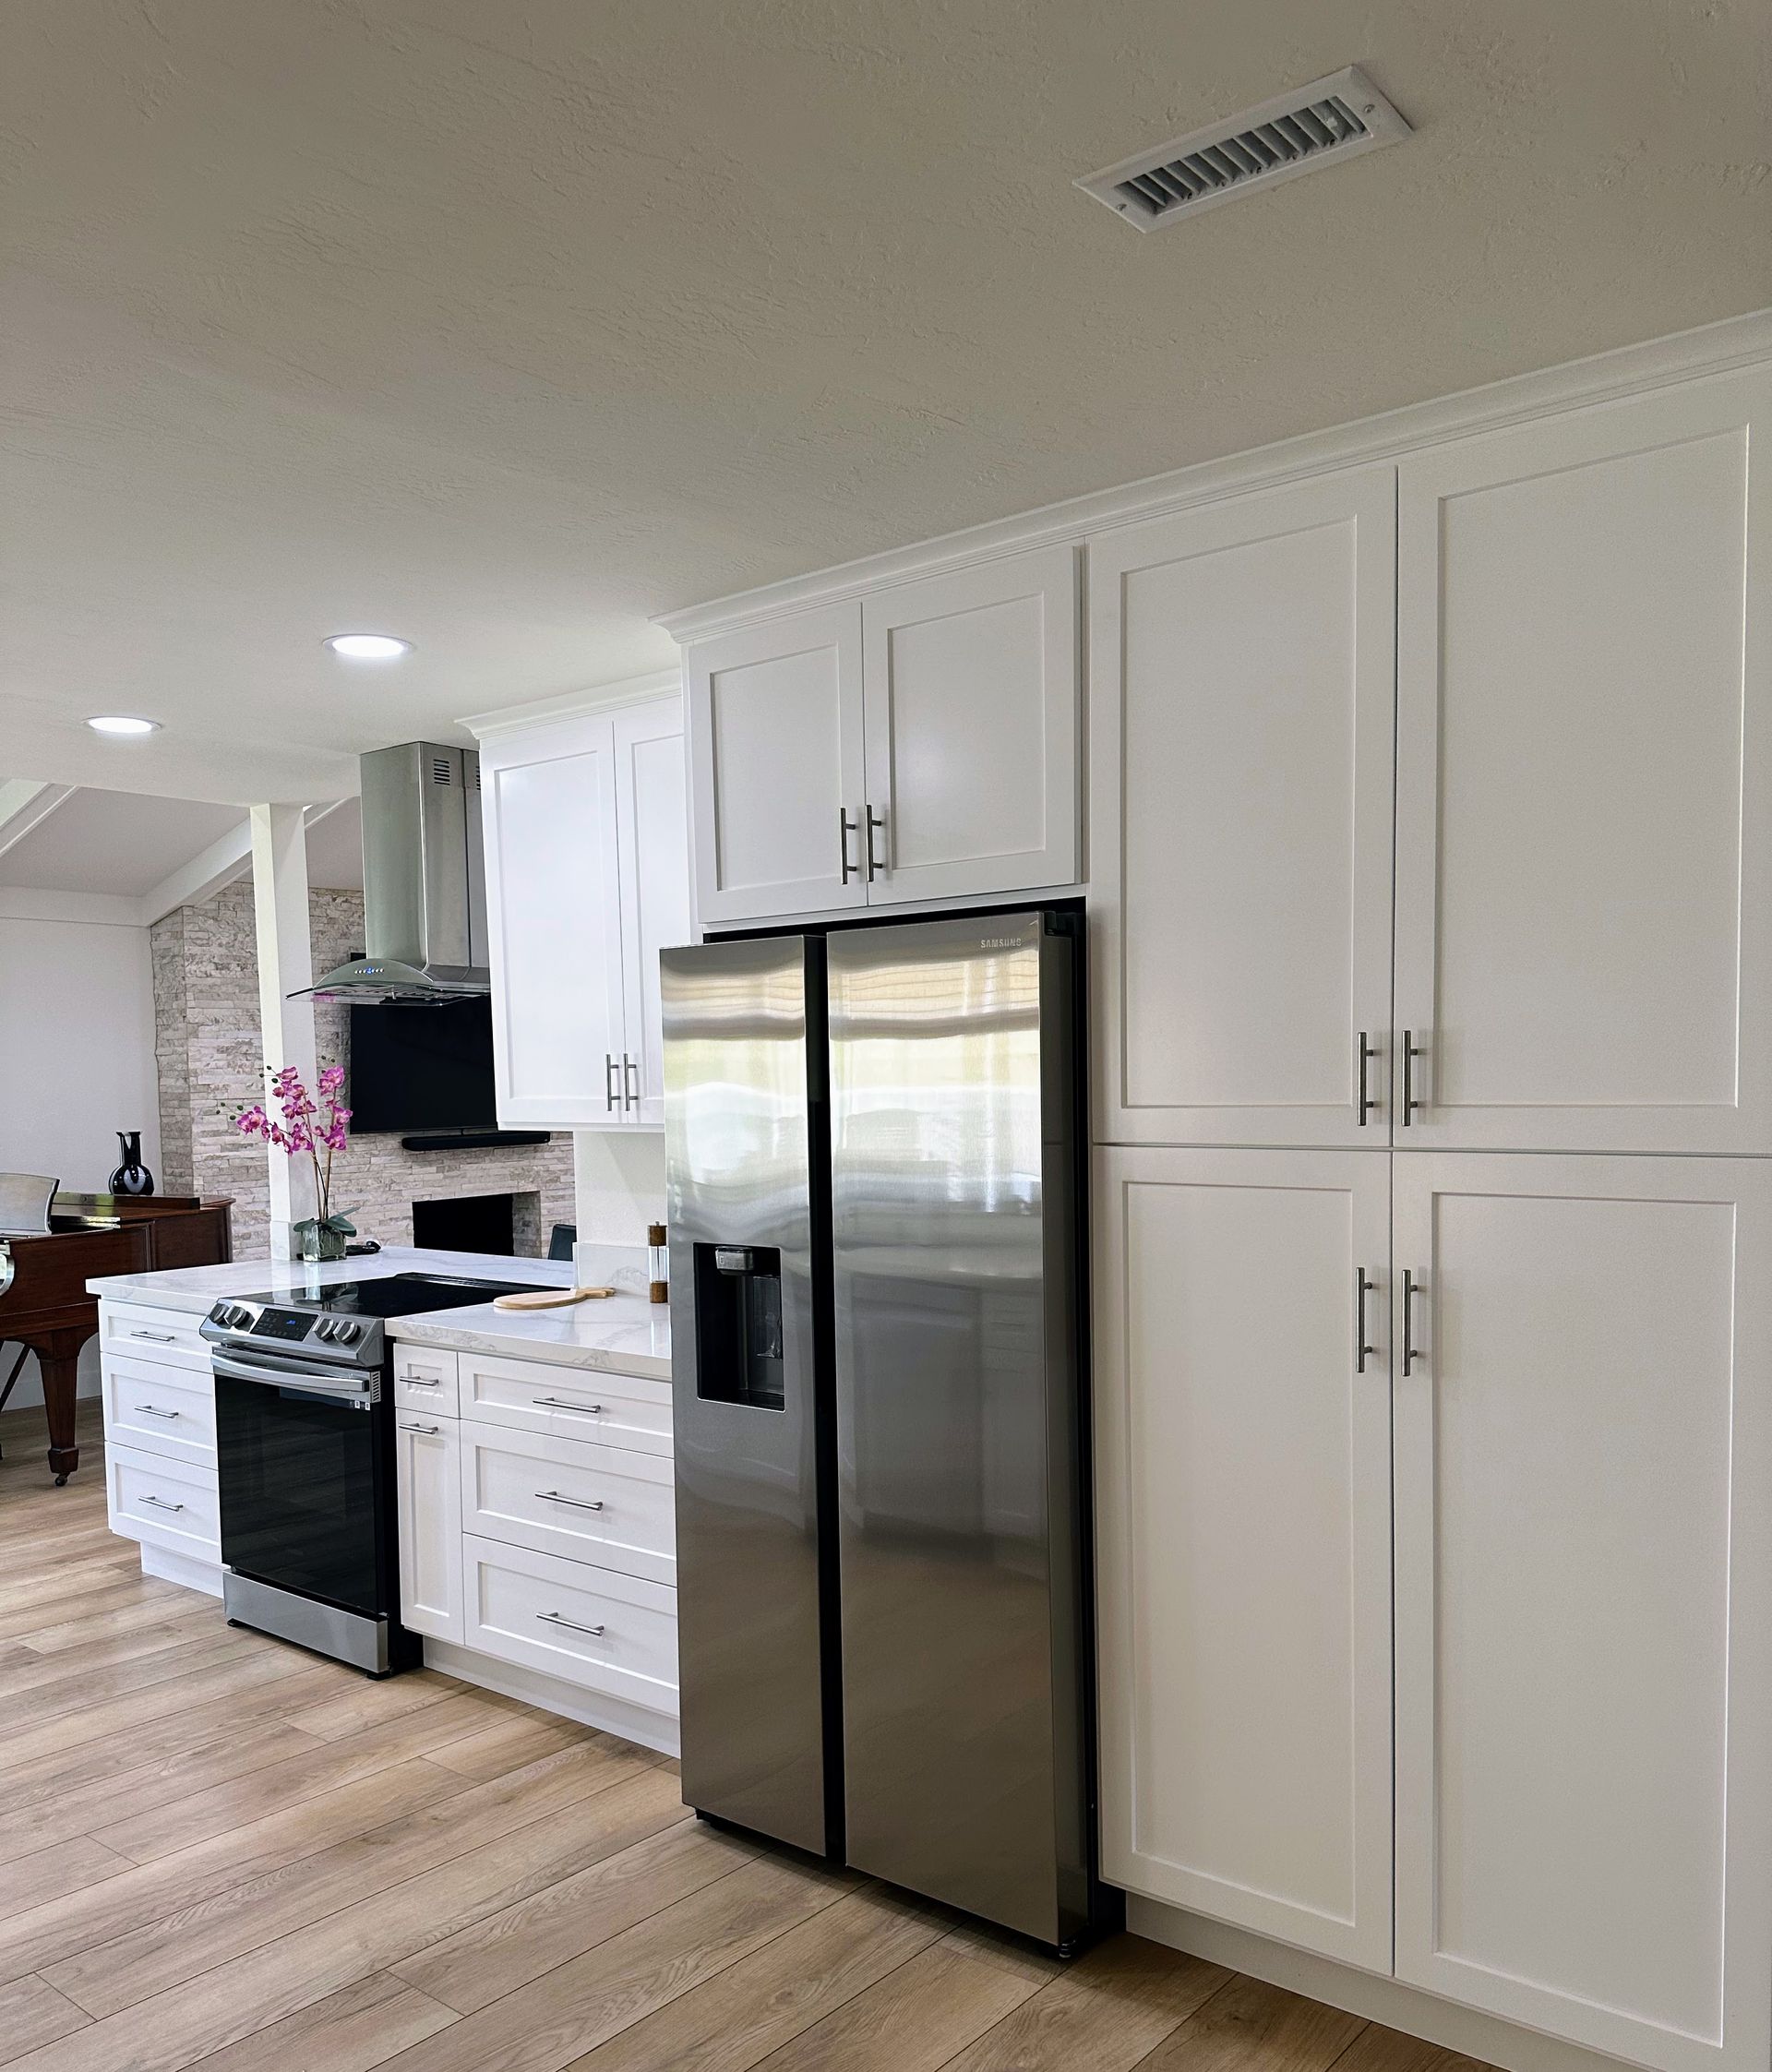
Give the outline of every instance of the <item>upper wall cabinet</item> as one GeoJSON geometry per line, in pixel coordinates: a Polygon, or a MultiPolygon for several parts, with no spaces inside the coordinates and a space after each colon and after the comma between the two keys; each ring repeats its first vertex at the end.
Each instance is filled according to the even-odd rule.
{"type": "Polygon", "coordinates": [[[1689,383],[1419,453],[1400,465],[1396,1020],[1415,1048],[1405,1144],[1479,1148],[1772,1152],[1772,384],[1764,371],[1689,383]]]}
{"type": "Polygon", "coordinates": [[[1091,545],[1091,904],[1094,917],[1096,1137],[1102,1142],[1352,1146],[1388,1143],[1394,714],[1394,471],[1371,465],[1106,533],[1091,545]]]}
{"type": "Polygon", "coordinates": [[[864,848],[870,903],[971,898],[1075,881],[1078,872],[1078,679],[1075,553],[1067,547],[1034,553],[889,589],[863,602],[864,727],[868,827],[864,848]]]}
{"type": "Polygon", "coordinates": [[[488,734],[481,745],[497,1116],[503,1127],[590,1128],[662,1127],[663,1105],[658,950],[691,939],[681,706],[669,700],[488,734]]]}
{"type": "Polygon", "coordinates": [[[864,904],[867,882],[859,851],[864,795],[860,608],[851,602],[740,630],[693,645],[685,658],[698,911],[703,924],[760,918],[864,904]]]}
{"type": "Polygon", "coordinates": [[[698,902],[701,921],[718,924],[912,901],[965,900],[1075,883],[1079,874],[1078,677],[1075,551],[1042,550],[884,589],[859,601],[820,608],[696,643],[688,653],[688,686],[698,902]]]}

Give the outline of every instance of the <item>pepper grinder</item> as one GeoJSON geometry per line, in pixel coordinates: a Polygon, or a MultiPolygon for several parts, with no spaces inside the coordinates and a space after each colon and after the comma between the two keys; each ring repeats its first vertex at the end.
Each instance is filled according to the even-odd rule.
{"type": "Polygon", "coordinates": [[[664,1224],[650,1224],[647,1229],[649,1288],[649,1298],[652,1303],[660,1304],[667,1302],[669,1298],[667,1233],[664,1224]]]}

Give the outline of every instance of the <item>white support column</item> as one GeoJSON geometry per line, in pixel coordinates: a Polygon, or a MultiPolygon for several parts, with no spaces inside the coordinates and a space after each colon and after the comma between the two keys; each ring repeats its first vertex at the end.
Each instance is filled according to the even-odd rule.
{"type": "MultiPolygon", "coordinates": [[[[313,985],[304,808],[299,805],[261,805],[251,808],[251,842],[263,1059],[270,1072],[293,1064],[312,1090],[317,1072],[312,998],[289,999],[313,985]]],[[[271,1256],[285,1260],[293,1255],[293,1225],[317,1213],[312,1176],[308,1163],[268,1146],[271,1256]]]]}

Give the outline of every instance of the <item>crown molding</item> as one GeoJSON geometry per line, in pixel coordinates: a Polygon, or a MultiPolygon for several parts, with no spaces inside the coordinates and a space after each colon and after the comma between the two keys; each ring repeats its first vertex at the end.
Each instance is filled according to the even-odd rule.
{"type": "Polygon", "coordinates": [[[682,679],[680,668],[668,668],[461,719],[458,723],[480,739],[498,737],[509,732],[589,715],[617,708],[681,695],[682,679]]]}
{"type": "Polygon", "coordinates": [[[1032,547],[1078,543],[1092,534],[1347,465],[1396,458],[1446,442],[1708,375],[1722,375],[1772,360],[1772,307],[1606,353],[1153,476],[1115,489],[1094,493],[657,617],[653,620],[684,645],[735,628],[852,599],[882,586],[979,564],[1032,547]]]}

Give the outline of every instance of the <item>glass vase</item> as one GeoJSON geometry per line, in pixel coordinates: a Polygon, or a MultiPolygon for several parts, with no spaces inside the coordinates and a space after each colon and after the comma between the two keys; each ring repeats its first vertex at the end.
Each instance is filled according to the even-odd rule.
{"type": "Polygon", "coordinates": [[[321,1263],[340,1261],[346,1257],[347,1233],[329,1227],[317,1219],[307,1219],[294,1224],[293,1232],[297,1258],[304,1263],[321,1263]]]}

